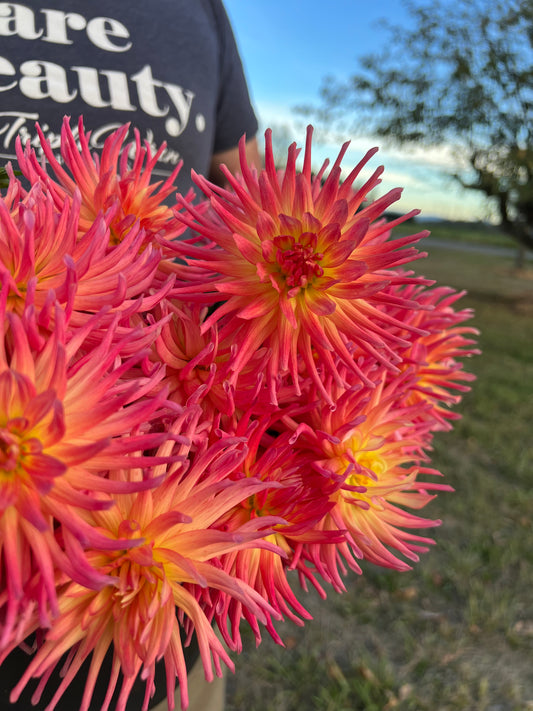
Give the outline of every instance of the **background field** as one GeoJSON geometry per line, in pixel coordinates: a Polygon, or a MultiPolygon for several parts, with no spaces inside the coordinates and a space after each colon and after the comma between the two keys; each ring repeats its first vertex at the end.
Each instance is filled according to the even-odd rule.
{"type": "MultiPolygon", "coordinates": [[[[400,574],[366,566],[363,576],[348,575],[346,595],[329,594],[325,603],[313,593],[300,595],[315,619],[301,629],[289,624],[279,626],[287,648],[282,650],[266,638],[257,651],[250,634],[244,653],[235,659],[237,671],[229,680],[227,711],[525,711],[533,708],[533,442],[531,427],[533,420],[533,268],[518,275],[512,273],[512,258],[432,247],[430,237],[425,244],[431,256],[417,265],[417,272],[469,292],[463,303],[476,309],[475,325],[482,331],[480,343],[484,353],[467,364],[478,377],[472,392],[466,396],[460,409],[464,416],[452,433],[441,433],[435,440],[434,464],[457,491],[439,496],[426,510],[428,516],[444,520],[435,533],[437,544],[411,572],[400,574]]],[[[483,244],[479,230],[447,225],[448,238],[483,244]]],[[[494,233],[488,241],[491,245],[510,244],[494,233]]]]}

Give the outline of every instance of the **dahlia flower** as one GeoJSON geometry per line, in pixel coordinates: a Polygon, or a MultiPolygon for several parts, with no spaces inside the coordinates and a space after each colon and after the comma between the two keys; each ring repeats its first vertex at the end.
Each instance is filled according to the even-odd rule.
{"type": "Polygon", "coordinates": [[[169,389],[169,397],[176,402],[184,404],[192,397],[197,401],[200,397],[204,402],[204,410],[206,398],[212,403],[211,412],[214,418],[216,412],[226,412],[231,402],[223,388],[220,378],[216,378],[217,368],[215,361],[218,353],[218,340],[215,326],[203,335],[200,328],[205,318],[205,310],[198,306],[178,305],[168,300],[161,304],[162,319],[169,311],[173,317],[166,320],[155,342],[154,361],[164,363],[166,367],[165,381],[169,389]]]}
{"type": "Polygon", "coordinates": [[[184,230],[175,219],[172,210],[162,202],[176,189],[172,184],[180,168],[180,163],[164,183],[151,183],[152,172],[164,147],[163,145],[153,156],[148,146],[143,147],[136,131],[134,145],[123,145],[130,127],[125,125],[113,133],[106,139],[99,155],[91,152],[89,145],[90,134],[84,131],[82,118],[79,119],[76,139],[71,130],[68,117],[64,117],[61,135],[61,164],[37,124],[37,130],[40,138],[42,151],[56,180],[44,169],[30,144],[24,150],[19,139],[17,143],[17,157],[20,170],[31,183],[42,182],[51,193],[58,209],[62,208],[65,200],[72,200],[78,190],[81,194],[81,204],[79,229],[82,234],[88,231],[99,214],[109,215],[110,238],[112,243],[120,242],[136,220],[144,231],[146,243],[158,232],[169,238],[175,237],[184,230]]]}
{"type": "Polygon", "coordinates": [[[375,151],[370,151],[341,183],[341,161],[349,144],[345,144],[327,177],[323,179],[327,162],[315,176],[311,167],[311,128],[308,132],[302,173],[296,174],[297,145],[290,146],[285,171],[275,171],[270,131],[266,132],[266,168],[258,175],[246,165],[244,142],[240,143],[241,178],[224,171],[233,191],[217,187],[198,175],[194,181],[210,199],[211,211],[200,211],[182,201],[185,212],[175,215],[209,242],[201,245],[192,238],[175,245],[175,253],[195,269],[204,269],[202,277],[195,274],[193,284],[183,284],[174,294],[176,298],[218,305],[202,326],[204,332],[218,322],[220,339],[232,338],[236,346],[232,361],[230,383],[235,383],[240,371],[262,346],[270,350],[266,373],[272,403],[277,403],[277,386],[280,376],[290,373],[296,388],[300,382],[301,363],[325,399],[333,404],[322,384],[323,372],[332,373],[339,385],[343,384],[337,365],[338,361],[365,381],[365,376],[357,366],[357,355],[367,353],[395,373],[400,359],[397,350],[408,343],[390,330],[400,324],[380,306],[391,304],[415,308],[419,306],[386,291],[390,284],[410,283],[412,278],[392,271],[395,267],[423,256],[412,245],[427,233],[389,240],[391,228],[416,214],[417,210],[390,223],[377,219],[402,194],[398,188],[363,207],[366,196],[380,181],[381,167],[358,189],[353,188],[354,181],[375,151]]]}
{"type": "MultiPolygon", "coordinates": [[[[227,432],[241,431],[238,424],[240,413],[254,409],[259,413],[268,411],[271,407],[262,395],[264,365],[268,355],[264,349],[260,349],[240,372],[238,380],[234,385],[229,382],[229,374],[235,351],[235,344],[231,340],[221,341],[218,336],[217,324],[213,324],[209,330],[202,332],[202,327],[208,315],[208,309],[200,305],[176,302],[166,298],[153,312],[162,326],[156,339],[153,360],[164,364],[166,369],[163,383],[168,387],[170,400],[183,405],[192,397],[195,403],[201,401],[206,419],[214,423],[224,422],[223,429],[227,432]]],[[[292,389],[281,388],[277,398],[285,402],[295,398],[292,389]]]]}
{"type": "Polygon", "coordinates": [[[79,352],[85,334],[67,335],[65,315],[57,305],[54,329],[48,339],[34,347],[24,325],[27,320],[5,310],[8,290],[5,286],[1,292],[0,323],[0,455],[2,475],[0,490],[0,555],[5,573],[0,589],[0,604],[3,608],[0,647],[4,647],[19,623],[18,617],[30,600],[38,603],[40,624],[47,626],[58,611],[55,589],[56,577],[63,574],[90,588],[99,588],[107,579],[87,562],[83,549],[89,544],[113,547],[118,544],[84,521],[83,510],[113,506],[112,493],[125,490],[138,490],[154,484],[148,475],[156,459],[143,455],[143,451],[160,443],[168,434],[148,434],[146,424],[163,414],[164,392],[147,400],[143,395],[157,387],[162,373],[154,370],[150,378],[133,378],[126,386],[119,380],[123,372],[146,355],[143,351],[123,363],[116,361],[121,345],[112,346],[114,327],[110,326],[107,338],[80,359],[79,352]],[[147,474],[131,484],[111,481],[107,475],[109,468],[116,467],[143,469],[147,474]]]}
{"type": "MultiPolygon", "coordinates": [[[[188,706],[187,677],[180,634],[181,626],[189,636],[196,634],[207,680],[213,679],[212,657],[217,675],[221,674],[220,660],[233,669],[233,663],[212,629],[207,611],[197,602],[203,589],[238,601],[252,617],[265,623],[277,613],[245,582],[226,572],[214,561],[227,552],[254,546],[270,546],[261,540],[275,519],[266,518],[239,529],[224,532],[211,526],[244,496],[252,496],[265,486],[260,482],[251,480],[227,485],[226,474],[242,459],[241,442],[232,438],[191,455],[189,469],[180,463],[173,465],[165,479],[157,488],[131,494],[116,494],[114,507],[106,510],[87,510],[85,520],[116,543],[111,549],[92,546],[86,554],[93,568],[109,579],[109,583],[96,591],[73,581],[59,587],[58,600],[59,611],[53,625],[10,696],[14,702],[32,676],[43,677],[33,697],[37,701],[46,683],[48,675],[64,654],[70,650],[69,661],[62,681],[48,707],[51,711],[86,659],[92,656],[80,711],[88,711],[104,657],[112,648],[113,661],[108,690],[102,711],[107,711],[115,690],[120,671],[124,677],[116,706],[117,711],[123,711],[133,684],[139,674],[146,680],[145,711],[154,692],[155,663],[163,659],[166,671],[168,706],[173,709],[176,677],[179,682],[182,709],[188,706]],[[135,545],[124,548],[122,539],[130,539],[135,545]]],[[[175,433],[181,432],[189,414],[177,419],[169,429],[175,433]]],[[[40,622],[34,614],[25,632],[36,630],[40,622]]],[[[182,453],[191,447],[185,444],[179,449],[182,453]]],[[[168,451],[168,445],[163,445],[160,454],[168,451]]],[[[192,412],[193,428],[198,418],[192,412]]],[[[121,479],[120,471],[113,474],[121,479]]]]}
{"type": "Polygon", "coordinates": [[[464,393],[470,390],[469,383],[475,379],[474,375],[464,371],[463,364],[459,359],[470,357],[481,352],[474,347],[476,342],[473,337],[479,334],[476,328],[462,324],[473,317],[472,310],[467,308],[457,310],[453,307],[459,299],[464,296],[465,292],[458,292],[451,288],[440,286],[429,289],[417,286],[410,285],[400,289],[403,295],[420,303],[423,308],[419,310],[402,310],[395,314],[397,318],[413,324],[422,329],[425,333],[412,339],[404,332],[411,343],[410,347],[401,353],[403,360],[403,368],[410,368],[415,374],[415,378],[406,394],[408,404],[424,402],[432,405],[426,416],[433,420],[432,430],[451,430],[450,421],[459,419],[461,415],[451,409],[459,404],[464,393]]]}
{"type": "MultiPolygon", "coordinates": [[[[331,497],[340,484],[313,469],[313,453],[293,447],[293,432],[282,424],[288,414],[290,408],[257,419],[251,418],[247,412],[240,417],[237,432],[247,439],[247,451],[241,467],[231,476],[244,483],[251,478],[265,482],[265,487],[253,496],[242,500],[218,525],[229,529],[270,516],[276,516],[280,520],[274,527],[269,540],[278,547],[278,551],[257,548],[231,552],[225,556],[223,563],[236,576],[244,579],[266,599],[278,613],[301,625],[301,618],[310,619],[310,615],[297,599],[287,579],[288,567],[293,558],[295,549],[307,542],[339,543],[343,540],[343,534],[317,531],[317,526],[334,504],[331,497]],[[284,430],[279,434],[275,434],[276,430],[284,430]]],[[[259,627],[248,615],[248,619],[259,643],[261,637],[259,627]]],[[[281,639],[271,624],[266,627],[273,638],[281,644],[281,639]]],[[[228,601],[228,605],[235,607],[239,601],[228,601]]],[[[315,583],[312,573],[308,570],[310,579],[315,583]]],[[[228,614],[228,609],[223,609],[222,615],[228,614]]]]}
{"type": "Polygon", "coordinates": [[[145,234],[135,225],[125,234],[121,243],[109,249],[109,229],[102,215],[95,218],[87,232],[80,239],[78,235],[81,197],[76,190],[70,205],[67,200],[58,210],[49,194],[38,181],[20,201],[0,200],[0,274],[9,287],[8,309],[21,314],[30,300],[35,309],[41,326],[45,324],[54,301],[58,300],[69,314],[71,327],[82,325],[95,313],[106,307],[110,309],[111,315],[106,321],[112,319],[112,312],[119,311],[124,314],[147,311],[168,292],[170,284],[160,284],[150,292],[161,258],[161,252],[149,245],[139,254],[145,234]]]}
{"type": "Polygon", "coordinates": [[[382,365],[378,374],[374,372],[375,386],[362,393],[356,389],[339,392],[331,381],[337,407],[333,412],[326,405],[309,411],[309,416],[301,422],[286,422],[294,431],[293,445],[296,449],[312,447],[316,454],[314,466],[324,477],[338,481],[338,486],[331,496],[332,506],[320,524],[319,529],[345,531],[344,541],[334,546],[312,543],[299,553],[323,571],[323,577],[341,591],[343,586],[338,570],[341,555],[353,570],[361,572],[356,559],[363,559],[380,566],[403,570],[410,568],[396,553],[414,562],[432,540],[404,530],[434,527],[441,523],[410,514],[405,508],[421,509],[433,498],[428,492],[435,490],[450,491],[449,485],[418,481],[419,474],[440,474],[425,466],[431,441],[431,423],[425,415],[430,406],[420,402],[413,405],[404,404],[404,393],[409,391],[413,377],[410,371],[388,381],[388,372],[382,365]]]}

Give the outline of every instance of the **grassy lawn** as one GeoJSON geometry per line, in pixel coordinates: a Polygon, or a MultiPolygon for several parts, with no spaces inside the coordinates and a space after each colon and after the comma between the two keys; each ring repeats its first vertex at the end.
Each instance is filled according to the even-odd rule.
{"type": "Polygon", "coordinates": [[[433,221],[425,222],[422,215],[413,222],[409,222],[397,228],[398,233],[409,234],[413,232],[413,225],[416,230],[428,229],[434,238],[438,240],[487,245],[491,246],[513,248],[516,244],[510,237],[501,231],[498,227],[480,223],[467,223],[442,221],[433,221]]]}
{"type": "Polygon", "coordinates": [[[461,406],[463,417],[452,433],[442,433],[435,438],[434,462],[456,491],[441,495],[426,510],[427,515],[444,521],[435,534],[437,544],[410,573],[397,573],[366,566],[363,576],[348,575],[346,595],[329,594],[325,602],[312,592],[300,596],[315,617],[301,629],[290,623],[279,627],[287,649],[280,649],[268,639],[256,650],[250,635],[244,653],[235,658],[237,673],[229,679],[227,710],[234,711],[525,711],[533,708],[533,438],[530,431],[533,420],[533,274],[511,275],[511,263],[495,257],[433,249],[429,258],[417,266],[417,271],[441,282],[470,292],[464,303],[475,308],[483,354],[467,365],[479,378],[461,406]]]}

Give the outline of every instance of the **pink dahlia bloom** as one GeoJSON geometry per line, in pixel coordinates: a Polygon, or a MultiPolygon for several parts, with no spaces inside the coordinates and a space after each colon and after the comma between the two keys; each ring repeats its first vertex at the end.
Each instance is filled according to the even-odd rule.
{"type": "Polygon", "coordinates": [[[194,269],[193,284],[183,284],[175,293],[176,298],[218,305],[202,327],[206,331],[218,322],[220,339],[231,338],[236,345],[231,365],[231,383],[260,347],[270,352],[265,375],[273,404],[277,401],[278,379],[288,373],[298,388],[302,367],[331,405],[330,394],[322,387],[323,373],[330,372],[342,386],[338,361],[364,381],[365,377],[357,365],[357,355],[370,355],[395,373],[400,359],[397,350],[408,342],[393,333],[391,326],[401,326],[382,306],[401,303],[406,307],[419,308],[407,300],[389,294],[388,285],[412,282],[412,278],[392,270],[421,256],[412,245],[427,233],[391,240],[390,229],[413,215],[416,211],[390,223],[380,219],[385,209],[399,198],[402,190],[395,190],[364,206],[367,195],[379,182],[380,168],[359,188],[352,187],[358,175],[375,151],[370,151],[342,182],[340,162],[349,144],[345,145],[325,179],[326,163],[316,176],[311,171],[311,132],[309,128],[302,172],[296,173],[297,145],[290,146],[286,170],[275,171],[270,132],[266,133],[266,168],[258,176],[246,163],[244,146],[241,142],[241,178],[224,173],[233,190],[220,189],[198,175],[195,182],[210,199],[211,211],[199,211],[184,203],[185,213],[176,215],[208,241],[198,245],[194,238],[177,244],[174,251],[194,269]]]}
{"type": "Polygon", "coordinates": [[[179,170],[180,164],[164,183],[151,183],[152,173],[164,145],[154,155],[148,146],[142,147],[138,133],[134,144],[124,145],[129,125],[125,125],[107,137],[99,155],[91,152],[89,145],[89,135],[84,132],[82,118],[78,123],[77,139],[73,134],[67,117],[64,118],[61,134],[61,164],[57,159],[38,125],[37,130],[41,140],[41,147],[54,178],[42,166],[33,149],[28,145],[25,150],[17,142],[17,155],[19,167],[23,174],[32,184],[39,181],[45,185],[52,195],[58,209],[62,208],[65,200],[72,200],[77,191],[81,192],[81,205],[79,229],[81,233],[87,232],[99,214],[108,215],[111,243],[119,243],[135,222],[139,222],[148,242],[156,233],[172,239],[183,231],[183,227],[177,222],[171,209],[163,203],[174,191],[173,182],[179,170]]]}
{"type": "Polygon", "coordinates": [[[150,378],[136,378],[126,384],[120,379],[124,372],[147,354],[141,352],[123,363],[117,360],[121,344],[113,346],[113,327],[99,346],[81,357],[79,351],[84,339],[84,332],[73,335],[67,331],[64,313],[56,306],[54,329],[47,340],[34,344],[25,329],[27,320],[5,310],[8,289],[4,286],[0,314],[0,455],[2,474],[0,489],[0,555],[5,573],[0,586],[0,604],[2,611],[0,646],[4,647],[21,623],[19,618],[30,603],[38,604],[40,625],[47,626],[57,611],[56,582],[66,576],[93,589],[105,584],[106,578],[87,561],[83,548],[90,544],[113,548],[118,544],[83,519],[84,510],[108,508],[113,505],[112,494],[125,490],[139,490],[155,484],[150,477],[151,468],[158,460],[143,455],[143,451],[167,438],[167,434],[149,434],[147,425],[164,412],[164,391],[157,397],[143,398],[147,391],[155,389],[162,373],[155,370],[150,378]],[[128,484],[110,480],[108,472],[113,466],[143,472],[139,479],[128,484]]]}
{"type": "MultiPolygon", "coordinates": [[[[246,414],[240,417],[237,433],[246,436],[247,450],[241,466],[231,477],[244,483],[250,478],[263,481],[266,486],[252,497],[244,498],[218,525],[229,529],[275,515],[279,520],[268,540],[277,546],[276,550],[256,548],[232,552],[225,557],[223,563],[236,576],[244,579],[267,600],[278,613],[301,625],[301,619],[309,619],[310,615],[297,599],[287,579],[289,567],[294,561],[298,549],[308,542],[340,543],[345,537],[337,531],[329,532],[317,529],[317,525],[334,505],[332,496],[339,486],[339,482],[324,476],[313,467],[316,452],[293,446],[294,442],[293,432],[283,424],[283,419],[289,416],[290,408],[256,420],[246,414]]],[[[282,642],[271,623],[266,629],[277,642],[282,642]]],[[[249,620],[259,642],[261,638],[259,627],[253,620],[249,620]]],[[[315,583],[313,571],[301,569],[315,583]]]]}
{"type": "Polygon", "coordinates": [[[374,388],[348,390],[340,393],[331,382],[332,392],[338,407],[333,411],[325,404],[309,411],[300,421],[287,422],[295,431],[293,448],[313,451],[315,458],[313,466],[323,477],[338,482],[330,497],[331,508],[316,528],[320,530],[344,532],[344,540],[334,545],[311,542],[301,552],[302,559],[315,565],[326,581],[340,591],[344,587],[338,571],[343,572],[341,557],[358,573],[360,569],[357,559],[363,559],[381,566],[403,570],[410,568],[397,554],[415,562],[431,540],[404,529],[435,527],[441,522],[424,519],[409,512],[405,508],[420,509],[434,497],[429,492],[435,490],[451,490],[447,485],[418,481],[419,474],[440,474],[425,466],[431,441],[431,425],[425,415],[429,407],[422,403],[406,406],[402,394],[408,391],[413,377],[409,372],[394,378],[387,385],[388,372],[382,365],[379,371],[368,370],[376,379],[374,388]]]}
{"type": "MultiPolygon", "coordinates": [[[[218,338],[218,324],[213,324],[207,331],[202,328],[209,314],[206,306],[165,299],[154,312],[162,326],[156,340],[152,360],[165,364],[166,372],[164,382],[169,390],[169,398],[175,402],[183,405],[190,401],[201,402],[205,417],[214,424],[218,423],[225,431],[233,433],[239,430],[239,419],[242,413],[252,409],[257,413],[266,412],[271,409],[271,404],[264,396],[264,380],[263,375],[268,356],[266,349],[260,349],[241,370],[236,384],[230,383],[231,367],[237,345],[228,337],[224,343],[218,338]]],[[[295,399],[293,389],[279,387],[278,399],[284,402],[295,399]]]]}
{"type": "Polygon", "coordinates": [[[155,342],[155,348],[152,357],[154,361],[164,363],[166,369],[165,382],[169,390],[169,398],[180,404],[186,404],[192,397],[196,403],[201,400],[207,419],[214,421],[218,416],[231,410],[232,401],[223,386],[224,377],[219,375],[220,363],[219,348],[216,325],[203,334],[201,328],[206,316],[206,309],[198,305],[176,304],[167,299],[158,310],[162,318],[171,315],[165,322],[155,342]]]}
{"type": "Polygon", "coordinates": [[[403,369],[408,368],[414,373],[415,378],[405,395],[407,404],[421,402],[432,405],[424,417],[432,419],[432,430],[451,430],[450,421],[459,419],[461,415],[451,409],[459,404],[464,393],[470,390],[469,383],[476,379],[474,375],[465,371],[461,360],[480,353],[475,338],[479,333],[478,329],[463,324],[474,316],[472,310],[467,308],[456,309],[455,305],[464,294],[448,287],[440,286],[429,289],[420,286],[410,285],[399,289],[391,287],[393,291],[418,302],[423,307],[419,310],[400,310],[395,314],[398,319],[414,325],[423,330],[424,334],[411,338],[405,330],[402,334],[412,342],[409,348],[402,352],[403,369]]]}
{"type": "Polygon", "coordinates": [[[109,247],[110,231],[102,215],[96,217],[86,233],[79,237],[80,207],[80,194],[76,190],[71,202],[66,201],[58,210],[51,196],[39,182],[18,202],[0,199],[0,273],[4,282],[9,285],[8,309],[21,314],[30,302],[34,309],[40,326],[44,326],[53,316],[53,304],[57,300],[69,314],[71,326],[79,326],[87,322],[92,315],[106,307],[111,316],[103,321],[109,323],[114,311],[124,314],[147,311],[167,293],[169,287],[161,284],[150,293],[161,258],[161,251],[150,244],[140,252],[145,236],[135,224],[118,245],[109,247]]]}
{"type": "MultiPolygon", "coordinates": [[[[205,601],[217,596],[237,600],[252,618],[265,623],[278,614],[247,583],[222,569],[216,560],[230,551],[269,544],[259,540],[268,534],[273,519],[267,518],[231,531],[221,531],[212,525],[244,496],[254,495],[265,486],[258,480],[228,484],[226,476],[242,458],[241,443],[233,438],[188,454],[187,466],[179,462],[170,468],[164,481],[156,488],[132,494],[116,494],[113,508],[102,510],[86,510],[85,521],[114,541],[114,546],[103,548],[93,545],[87,552],[88,561],[109,583],[95,590],[74,582],[64,582],[58,589],[58,615],[11,695],[14,702],[33,675],[43,679],[33,698],[38,699],[50,672],[66,652],[71,651],[63,679],[48,707],[52,710],[87,658],[91,661],[80,711],[88,711],[104,657],[112,646],[113,664],[107,695],[101,711],[108,709],[121,672],[123,680],[115,710],[124,711],[133,684],[139,673],[146,681],[145,710],[154,691],[155,663],[163,659],[166,672],[169,709],[173,710],[175,683],[179,680],[182,709],[188,706],[187,677],[180,628],[184,629],[186,638],[196,634],[207,680],[213,680],[212,659],[217,676],[221,674],[221,661],[233,669],[233,664],[210,624],[214,612],[205,601]],[[132,542],[129,547],[123,545],[124,538],[132,542]]],[[[176,434],[187,427],[187,414],[168,428],[176,434]]],[[[30,632],[38,628],[39,619],[33,614],[25,631],[30,632]]],[[[192,431],[189,421],[189,443],[198,418],[193,415],[192,431]]],[[[127,483],[130,478],[117,470],[115,476],[127,483]]],[[[181,445],[180,452],[187,454],[190,444],[181,445]]],[[[225,634],[231,649],[237,645],[225,634]]],[[[240,619],[233,619],[237,629],[240,619]]],[[[160,454],[169,448],[163,445],[160,454]]]]}

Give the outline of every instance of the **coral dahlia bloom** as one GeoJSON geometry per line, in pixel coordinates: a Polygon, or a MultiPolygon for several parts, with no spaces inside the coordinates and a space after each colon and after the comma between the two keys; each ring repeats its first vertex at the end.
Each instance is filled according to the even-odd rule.
{"type": "Polygon", "coordinates": [[[451,409],[461,401],[462,395],[470,389],[468,384],[475,379],[474,375],[464,371],[461,359],[481,353],[475,346],[476,342],[473,337],[479,334],[477,328],[462,325],[473,317],[472,310],[467,308],[456,309],[455,304],[466,292],[458,292],[449,287],[439,286],[429,289],[414,285],[409,285],[400,289],[403,295],[419,302],[424,307],[419,310],[401,310],[395,314],[400,319],[420,327],[425,333],[411,340],[406,331],[404,333],[412,342],[409,348],[402,353],[405,368],[410,368],[416,376],[405,396],[408,404],[423,402],[430,404],[431,408],[425,415],[433,420],[433,430],[451,430],[450,420],[457,420],[461,415],[451,409]]]}
{"type": "Polygon", "coordinates": [[[376,379],[375,388],[362,393],[357,390],[338,391],[330,382],[338,407],[332,412],[326,405],[309,411],[309,417],[302,425],[292,424],[296,434],[295,448],[312,448],[316,453],[315,467],[326,477],[340,482],[330,498],[334,505],[321,522],[320,529],[346,531],[344,542],[335,546],[310,543],[301,554],[326,572],[325,578],[341,591],[343,586],[337,571],[341,555],[355,571],[361,572],[356,559],[362,558],[380,566],[404,570],[410,567],[397,556],[397,552],[410,560],[418,560],[418,555],[431,540],[409,532],[403,529],[432,527],[440,524],[412,514],[404,508],[420,509],[434,497],[427,492],[434,490],[451,490],[445,485],[418,481],[418,474],[440,474],[424,466],[426,451],[431,443],[430,424],[424,416],[427,407],[423,402],[410,406],[403,404],[402,393],[408,391],[413,375],[409,371],[387,383],[387,372],[383,365],[378,373],[373,372],[376,379]]]}
{"type": "MultiPolygon", "coordinates": [[[[328,532],[317,529],[317,524],[334,505],[332,494],[338,489],[339,483],[313,469],[315,452],[293,446],[293,432],[278,421],[289,413],[280,411],[256,420],[244,415],[239,419],[238,434],[246,433],[247,451],[240,470],[233,475],[244,482],[251,477],[263,481],[266,486],[252,497],[244,498],[219,524],[230,528],[269,516],[277,516],[281,521],[275,525],[269,540],[283,552],[257,548],[232,552],[224,558],[224,567],[229,566],[233,574],[245,580],[282,615],[299,624],[302,618],[309,619],[310,615],[297,599],[287,579],[288,568],[294,559],[294,550],[308,542],[339,543],[345,539],[338,531],[328,532]],[[280,434],[274,434],[274,429],[284,429],[280,434]]],[[[268,631],[275,640],[282,643],[273,626],[269,624],[268,631]]],[[[259,643],[260,637],[259,628],[252,619],[251,623],[259,643]]],[[[315,583],[312,570],[301,570],[315,583]]],[[[232,601],[233,607],[239,602],[232,601]]]]}
{"type": "MultiPolygon", "coordinates": [[[[21,314],[30,300],[36,311],[42,327],[53,314],[53,303],[57,299],[70,314],[70,326],[78,326],[87,322],[91,315],[105,307],[113,311],[130,312],[147,311],[165,294],[165,285],[153,290],[155,294],[147,294],[152,285],[161,257],[160,251],[149,245],[139,253],[144,240],[144,234],[137,225],[132,226],[119,245],[109,248],[110,233],[104,217],[100,214],[80,239],[79,234],[81,199],[79,191],[75,191],[71,202],[67,201],[58,208],[49,193],[38,181],[18,203],[8,197],[0,201],[0,274],[9,287],[8,309],[21,314]]],[[[19,182],[12,176],[12,185],[19,182]]]]}
{"type": "MultiPolygon", "coordinates": [[[[93,548],[86,553],[91,565],[109,578],[109,584],[98,590],[91,590],[74,582],[64,584],[59,591],[59,615],[10,696],[14,702],[32,676],[42,676],[42,681],[33,697],[38,698],[50,672],[66,652],[71,651],[63,679],[47,709],[51,711],[86,659],[92,658],[80,711],[89,711],[95,682],[107,682],[109,687],[102,711],[108,709],[121,671],[124,680],[114,709],[124,711],[133,683],[139,674],[146,680],[145,711],[154,692],[155,663],[162,660],[165,666],[169,709],[173,710],[176,677],[179,681],[182,709],[188,706],[187,677],[180,631],[183,626],[186,635],[196,634],[207,680],[213,680],[212,657],[217,675],[221,674],[220,660],[233,669],[233,663],[210,625],[211,611],[200,603],[202,590],[238,600],[253,618],[265,623],[274,612],[264,600],[244,582],[229,574],[212,561],[230,551],[248,547],[267,533],[272,519],[258,520],[255,526],[232,531],[217,530],[211,526],[244,496],[252,496],[265,485],[254,481],[229,486],[224,477],[243,456],[235,448],[241,444],[233,439],[191,456],[191,468],[175,465],[161,485],[152,490],[115,496],[115,506],[107,510],[86,512],[87,522],[108,534],[117,543],[112,550],[93,548]],[[99,679],[103,659],[111,647],[113,655],[111,678],[99,679]],[[119,543],[126,538],[137,544],[125,549],[119,543]]],[[[183,430],[182,418],[169,428],[175,432],[183,430]]],[[[38,621],[34,615],[28,630],[36,628],[38,621]]]]}
{"type": "Polygon", "coordinates": [[[107,580],[87,562],[83,549],[89,544],[114,547],[116,543],[83,520],[83,510],[107,508],[114,503],[110,495],[118,491],[142,489],[154,485],[147,475],[129,484],[111,481],[108,475],[110,467],[148,471],[158,461],[143,455],[143,450],[158,444],[169,436],[165,434],[151,435],[146,432],[147,424],[163,412],[164,392],[158,397],[143,399],[144,394],[157,386],[162,374],[155,371],[150,378],[134,378],[125,385],[120,379],[124,371],[143,357],[142,352],[124,363],[117,362],[120,345],[113,346],[113,327],[109,328],[108,339],[80,358],[79,352],[85,333],[67,334],[64,313],[56,306],[55,327],[48,340],[32,345],[32,335],[24,329],[29,320],[5,311],[7,290],[4,286],[0,314],[0,559],[4,574],[0,586],[1,627],[0,646],[5,646],[19,624],[18,617],[30,602],[38,603],[40,624],[47,626],[58,610],[55,590],[56,576],[64,574],[84,585],[97,589],[107,580]]]}
{"type": "MultiPolygon", "coordinates": [[[[204,306],[171,301],[167,299],[160,304],[155,313],[163,324],[155,343],[154,361],[165,364],[165,375],[164,384],[168,387],[170,400],[184,405],[193,397],[195,402],[201,402],[206,419],[213,423],[223,421],[225,431],[234,432],[238,429],[236,408],[241,414],[254,405],[260,412],[265,410],[265,403],[257,398],[262,391],[264,364],[268,354],[260,351],[254,355],[240,373],[238,381],[234,386],[229,381],[228,376],[235,348],[233,341],[219,342],[217,324],[213,324],[209,330],[202,332],[202,327],[208,315],[208,309],[204,306]]],[[[271,409],[267,401],[266,410],[271,409]]]]}
{"type": "Polygon", "coordinates": [[[170,312],[172,318],[166,321],[155,342],[154,360],[164,363],[166,368],[165,382],[169,389],[169,397],[177,403],[184,404],[192,397],[197,401],[202,400],[206,412],[206,402],[210,403],[211,420],[217,414],[226,410],[230,401],[222,386],[221,379],[216,377],[217,371],[215,360],[219,348],[216,325],[205,334],[201,334],[201,325],[205,319],[206,309],[198,306],[190,308],[187,304],[177,305],[167,300],[161,304],[162,315],[170,312]]]}
{"type": "Polygon", "coordinates": [[[194,270],[194,283],[177,288],[175,297],[219,304],[202,328],[206,330],[218,321],[220,340],[231,337],[237,348],[231,365],[235,382],[239,372],[262,345],[270,350],[266,374],[272,402],[276,402],[278,378],[289,372],[297,388],[302,363],[324,398],[333,404],[323,386],[321,372],[331,372],[342,385],[336,360],[365,380],[357,364],[358,354],[369,354],[394,372],[400,359],[396,350],[407,342],[392,333],[390,327],[399,324],[379,306],[390,303],[417,306],[386,293],[390,283],[410,283],[411,278],[394,273],[391,269],[421,256],[412,245],[427,233],[389,241],[391,227],[411,217],[416,211],[393,222],[376,221],[386,208],[400,197],[401,190],[395,190],[363,207],[368,192],[379,183],[380,168],[357,190],[352,184],[375,151],[370,151],[342,183],[340,162],[349,144],[345,144],[326,179],[324,173],[327,163],[313,176],[311,165],[311,132],[309,128],[302,173],[296,174],[297,145],[290,146],[285,171],[275,171],[270,131],[266,131],[266,168],[258,175],[247,166],[243,141],[240,145],[242,178],[225,173],[233,191],[221,189],[196,175],[196,183],[210,199],[212,211],[199,211],[187,205],[186,214],[177,216],[210,241],[205,246],[195,244],[193,239],[176,244],[175,250],[194,270]],[[205,270],[200,280],[197,269],[205,270]]]}
{"type": "Polygon", "coordinates": [[[162,202],[176,189],[172,183],[180,168],[180,164],[164,183],[151,183],[152,173],[164,146],[153,156],[148,146],[143,147],[137,132],[134,147],[124,144],[129,128],[126,124],[110,135],[105,141],[99,156],[91,152],[89,144],[90,133],[84,131],[82,117],[78,123],[77,140],[70,127],[69,119],[65,116],[61,133],[61,165],[38,125],[37,129],[41,142],[41,147],[56,181],[48,174],[29,145],[24,151],[18,139],[17,146],[17,157],[20,170],[31,182],[42,181],[50,191],[59,209],[63,206],[65,199],[73,199],[76,192],[80,191],[82,199],[79,229],[82,233],[88,231],[99,213],[109,214],[110,238],[113,243],[120,242],[135,221],[139,222],[148,240],[158,232],[171,239],[184,230],[175,219],[172,210],[162,202]]]}

